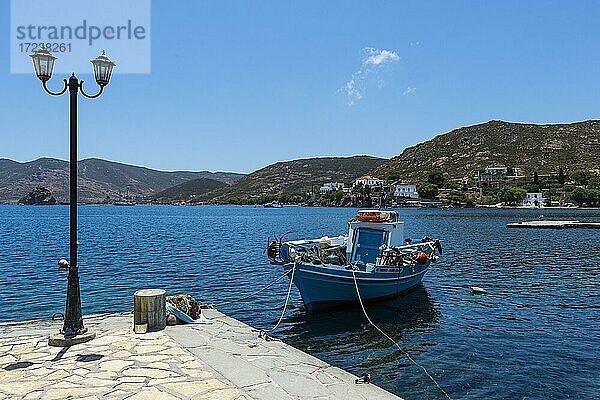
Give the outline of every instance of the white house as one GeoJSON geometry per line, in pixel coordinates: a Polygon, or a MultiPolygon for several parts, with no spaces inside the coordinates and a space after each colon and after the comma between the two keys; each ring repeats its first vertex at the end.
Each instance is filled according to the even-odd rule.
{"type": "Polygon", "coordinates": [[[525,198],[524,199],[521,204],[522,206],[537,207],[541,207],[543,204],[545,199],[544,198],[542,194],[543,193],[527,193],[525,198]]]}
{"type": "Polygon", "coordinates": [[[507,174],[508,170],[508,168],[504,166],[489,166],[485,168],[485,173],[488,174],[507,174]]]}
{"type": "Polygon", "coordinates": [[[370,176],[363,176],[355,180],[354,186],[361,185],[369,187],[378,186],[383,186],[385,182],[383,180],[370,176]]]}
{"type": "Polygon", "coordinates": [[[344,189],[344,184],[339,182],[328,182],[323,184],[323,185],[320,189],[320,194],[322,195],[334,190],[344,189]]]}
{"type": "Polygon", "coordinates": [[[416,185],[412,184],[400,184],[395,186],[394,197],[401,197],[405,198],[418,199],[419,195],[416,189],[416,185]]]}

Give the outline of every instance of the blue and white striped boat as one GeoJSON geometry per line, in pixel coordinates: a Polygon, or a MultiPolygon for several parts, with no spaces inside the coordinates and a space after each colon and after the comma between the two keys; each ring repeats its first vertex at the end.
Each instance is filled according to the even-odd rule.
{"type": "Polygon", "coordinates": [[[430,266],[442,251],[440,241],[427,238],[419,241],[404,240],[403,223],[399,221],[396,211],[363,210],[358,212],[358,217],[349,222],[349,234],[344,236],[282,242],[277,240],[270,242],[267,253],[272,264],[281,265],[298,288],[307,310],[311,311],[340,305],[357,303],[360,296],[364,303],[387,300],[395,298],[419,285],[430,266]]]}

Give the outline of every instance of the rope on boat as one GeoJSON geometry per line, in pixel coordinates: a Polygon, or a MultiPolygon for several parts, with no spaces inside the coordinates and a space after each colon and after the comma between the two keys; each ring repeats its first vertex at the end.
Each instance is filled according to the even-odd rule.
{"type": "Polygon", "coordinates": [[[377,330],[384,336],[388,339],[416,366],[422,369],[429,378],[436,386],[445,396],[448,400],[452,400],[448,394],[438,383],[432,375],[427,371],[425,367],[418,363],[393,339],[376,325],[370,318],[367,313],[361,297],[355,273],[355,268],[352,268],[351,270],[358,299],[363,312],[368,322],[377,330]]]}
{"type": "Polygon", "coordinates": [[[214,308],[239,302],[245,300],[254,296],[271,287],[282,279],[289,274],[293,270],[288,270],[282,275],[264,287],[254,292],[240,298],[225,302],[214,304],[209,304],[205,307],[210,308],[214,308]]]}
{"type": "MultiPolygon", "coordinates": [[[[288,305],[290,297],[296,267],[297,263],[294,262],[291,270],[291,276],[286,298],[283,309],[278,321],[275,326],[268,330],[263,330],[259,331],[258,337],[267,340],[272,340],[267,334],[273,331],[279,326],[282,321],[288,305]]],[[[287,271],[286,274],[287,276],[287,271]]]]}

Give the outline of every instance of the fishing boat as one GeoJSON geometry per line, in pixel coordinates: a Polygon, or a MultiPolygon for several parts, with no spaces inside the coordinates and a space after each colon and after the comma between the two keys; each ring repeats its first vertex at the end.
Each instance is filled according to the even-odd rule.
{"type": "Polygon", "coordinates": [[[282,208],[283,206],[282,204],[277,201],[273,201],[268,203],[263,204],[263,207],[266,208],[282,208]]]}
{"type": "Polygon", "coordinates": [[[133,206],[137,205],[133,202],[127,201],[116,201],[118,202],[114,202],[113,205],[118,206],[133,206]]]}
{"type": "Polygon", "coordinates": [[[349,221],[349,234],[343,236],[304,240],[283,241],[283,237],[268,242],[267,254],[272,264],[281,266],[298,288],[306,308],[309,311],[356,303],[361,299],[365,303],[388,300],[398,297],[419,285],[431,264],[437,260],[442,251],[440,240],[436,240],[425,237],[421,240],[404,239],[404,223],[398,220],[398,215],[396,211],[360,210],[356,218],[349,221]]]}

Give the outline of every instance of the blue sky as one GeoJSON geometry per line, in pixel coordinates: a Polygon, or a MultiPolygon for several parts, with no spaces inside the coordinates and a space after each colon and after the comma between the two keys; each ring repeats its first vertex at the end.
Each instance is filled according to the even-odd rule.
{"type": "MultiPolygon", "coordinates": [[[[152,73],[115,75],[100,100],[80,100],[79,158],[97,157],[165,170],[219,170],[249,172],[276,161],[313,156],[368,154],[391,158],[407,147],[458,127],[496,119],[537,123],[568,122],[597,118],[600,99],[599,1],[364,1],[360,2],[308,1],[176,1],[152,1],[152,73]]],[[[0,4],[0,28],[5,38],[0,45],[0,109],[2,118],[0,156],[23,161],[45,156],[68,159],[67,98],[52,98],[44,94],[34,74],[9,74],[9,1],[0,4]]]]}

